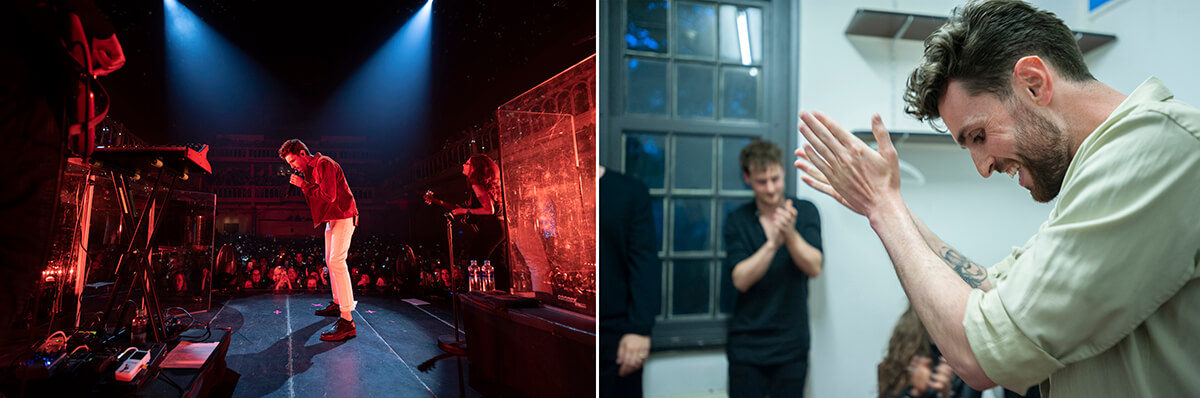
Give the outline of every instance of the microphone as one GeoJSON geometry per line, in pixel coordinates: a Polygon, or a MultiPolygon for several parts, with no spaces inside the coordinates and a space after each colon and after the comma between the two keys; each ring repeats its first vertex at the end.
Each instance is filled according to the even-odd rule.
{"type": "Polygon", "coordinates": [[[286,169],[285,172],[289,177],[289,181],[287,185],[287,190],[286,197],[290,197],[294,194],[296,186],[290,182],[290,175],[300,175],[303,179],[304,175],[303,172],[295,170],[290,169],[286,169]]]}

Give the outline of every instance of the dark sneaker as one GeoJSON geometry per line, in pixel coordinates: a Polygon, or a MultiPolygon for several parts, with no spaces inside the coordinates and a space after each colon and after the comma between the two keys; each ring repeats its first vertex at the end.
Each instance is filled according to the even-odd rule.
{"type": "Polygon", "coordinates": [[[332,301],[328,305],[323,308],[319,309],[315,311],[315,315],[322,316],[340,316],[340,306],[332,301]]]}
{"type": "Polygon", "coordinates": [[[349,321],[339,317],[333,328],[328,331],[321,334],[321,340],[328,341],[340,341],[355,337],[356,335],[356,328],[353,321],[349,321]]]}

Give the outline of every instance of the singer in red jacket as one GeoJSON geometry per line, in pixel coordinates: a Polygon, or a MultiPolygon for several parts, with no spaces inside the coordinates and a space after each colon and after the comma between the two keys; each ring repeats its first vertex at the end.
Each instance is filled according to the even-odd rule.
{"type": "Polygon", "coordinates": [[[304,143],[297,139],[292,139],[285,142],[279,150],[279,156],[295,170],[302,174],[290,176],[290,183],[302,189],[306,200],[311,210],[315,228],[325,222],[325,261],[329,269],[333,300],[329,305],[314,313],[323,316],[341,315],[332,329],[321,334],[321,340],[332,341],[345,340],[356,336],[356,330],[352,315],[356,303],[353,296],[352,285],[346,261],[348,251],[357,222],[358,212],[354,198],[339,164],[332,159],[319,153],[312,154],[304,143]]]}

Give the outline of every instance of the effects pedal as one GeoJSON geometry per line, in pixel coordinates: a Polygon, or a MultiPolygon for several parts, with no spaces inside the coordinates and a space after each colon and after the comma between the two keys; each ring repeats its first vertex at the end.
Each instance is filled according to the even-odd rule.
{"type": "Polygon", "coordinates": [[[53,354],[37,354],[25,361],[19,364],[15,371],[15,375],[18,379],[25,380],[41,380],[46,379],[53,375],[56,369],[67,355],[64,351],[63,353],[53,354]]]}
{"type": "Polygon", "coordinates": [[[149,351],[137,350],[119,366],[115,372],[114,377],[117,381],[128,382],[133,380],[150,359],[150,355],[149,351]]]}
{"type": "Polygon", "coordinates": [[[65,349],[67,345],[67,337],[64,332],[58,331],[46,338],[34,351],[33,355],[18,365],[15,371],[15,377],[24,380],[37,380],[49,378],[68,355],[65,349]]]}

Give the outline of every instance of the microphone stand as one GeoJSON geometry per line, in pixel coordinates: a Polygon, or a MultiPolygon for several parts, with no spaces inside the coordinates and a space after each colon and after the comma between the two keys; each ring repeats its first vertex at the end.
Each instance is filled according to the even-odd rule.
{"type": "MultiPolygon", "coordinates": [[[[444,341],[440,337],[437,343],[439,348],[446,353],[456,355],[457,359],[460,397],[465,397],[465,386],[463,376],[462,361],[462,357],[467,355],[465,342],[460,339],[459,313],[460,301],[459,292],[456,291],[456,284],[453,278],[453,269],[451,269],[451,285],[450,290],[452,301],[452,315],[454,318],[454,342],[444,341]]],[[[448,254],[450,267],[456,267],[454,260],[453,237],[453,214],[449,212],[445,213],[446,223],[448,254]]]]}
{"type": "MultiPolygon", "coordinates": [[[[445,342],[439,341],[439,347],[444,351],[458,355],[465,355],[465,349],[460,337],[459,314],[460,299],[456,284],[453,278],[453,268],[451,272],[452,277],[450,291],[452,298],[452,312],[454,319],[454,343],[445,342]]],[[[453,237],[453,214],[448,212],[445,215],[446,223],[449,265],[451,267],[457,267],[454,260],[453,237]]]]}

